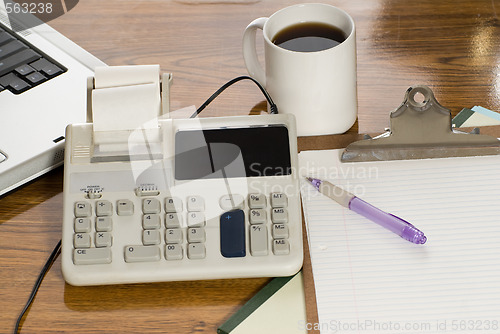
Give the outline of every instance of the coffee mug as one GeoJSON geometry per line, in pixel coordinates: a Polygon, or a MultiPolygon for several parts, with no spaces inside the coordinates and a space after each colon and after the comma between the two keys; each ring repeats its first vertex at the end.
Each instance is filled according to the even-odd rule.
{"type": "Polygon", "coordinates": [[[280,113],[290,113],[296,117],[298,136],[305,136],[345,133],[355,122],[357,113],[356,68],[356,41],[354,21],[345,11],[327,4],[314,3],[295,5],[279,10],[268,18],[259,18],[250,23],[244,32],[243,41],[243,54],[248,73],[266,88],[276,104],[280,113]],[[255,45],[257,29],[262,29],[264,39],[265,71],[259,62],[255,45]]]}

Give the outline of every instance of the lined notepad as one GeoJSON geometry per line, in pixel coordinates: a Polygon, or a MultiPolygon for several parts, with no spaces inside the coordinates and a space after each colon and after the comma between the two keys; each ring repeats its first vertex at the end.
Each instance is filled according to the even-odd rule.
{"type": "Polygon", "coordinates": [[[301,174],[325,179],[348,190],[369,203],[408,221],[424,232],[428,239],[425,245],[415,245],[384,229],[318,193],[311,185],[304,181],[302,185],[302,196],[316,290],[319,322],[309,327],[321,329],[321,333],[500,333],[500,156],[355,163],[341,164],[339,160],[341,150],[301,152],[299,156],[301,174]]]}

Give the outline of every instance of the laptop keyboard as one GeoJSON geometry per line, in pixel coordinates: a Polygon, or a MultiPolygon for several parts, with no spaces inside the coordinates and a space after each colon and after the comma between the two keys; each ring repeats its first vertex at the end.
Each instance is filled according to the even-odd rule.
{"type": "Polygon", "coordinates": [[[0,24],[0,94],[7,90],[15,94],[20,94],[67,71],[68,70],[19,37],[9,29],[0,24]]]}

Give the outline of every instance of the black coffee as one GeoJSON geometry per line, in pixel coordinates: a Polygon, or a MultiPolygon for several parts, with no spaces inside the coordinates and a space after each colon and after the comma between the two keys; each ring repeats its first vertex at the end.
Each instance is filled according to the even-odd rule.
{"type": "Polygon", "coordinates": [[[315,22],[305,22],[303,23],[298,23],[287,27],[277,33],[272,40],[273,43],[287,50],[302,52],[312,52],[325,50],[336,46],[345,41],[346,37],[343,31],[336,27],[328,24],[315,22]]]}

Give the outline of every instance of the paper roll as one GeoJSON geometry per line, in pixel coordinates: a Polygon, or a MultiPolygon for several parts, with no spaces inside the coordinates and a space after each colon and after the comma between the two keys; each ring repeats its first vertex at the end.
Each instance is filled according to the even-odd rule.
{"type": "Polygon", "coordinates": [[[160,70],[159,65],[146,65],[144,66],[129,66],[107,67],[96,68],[95,75],[95,88],[92,93],[92,104],[94,131],[122,131],[133,130],[141,128],[153,128],[158,127],[157,119],[160,114],[161,102],[160,95],[159,72],[160,70]]]}

